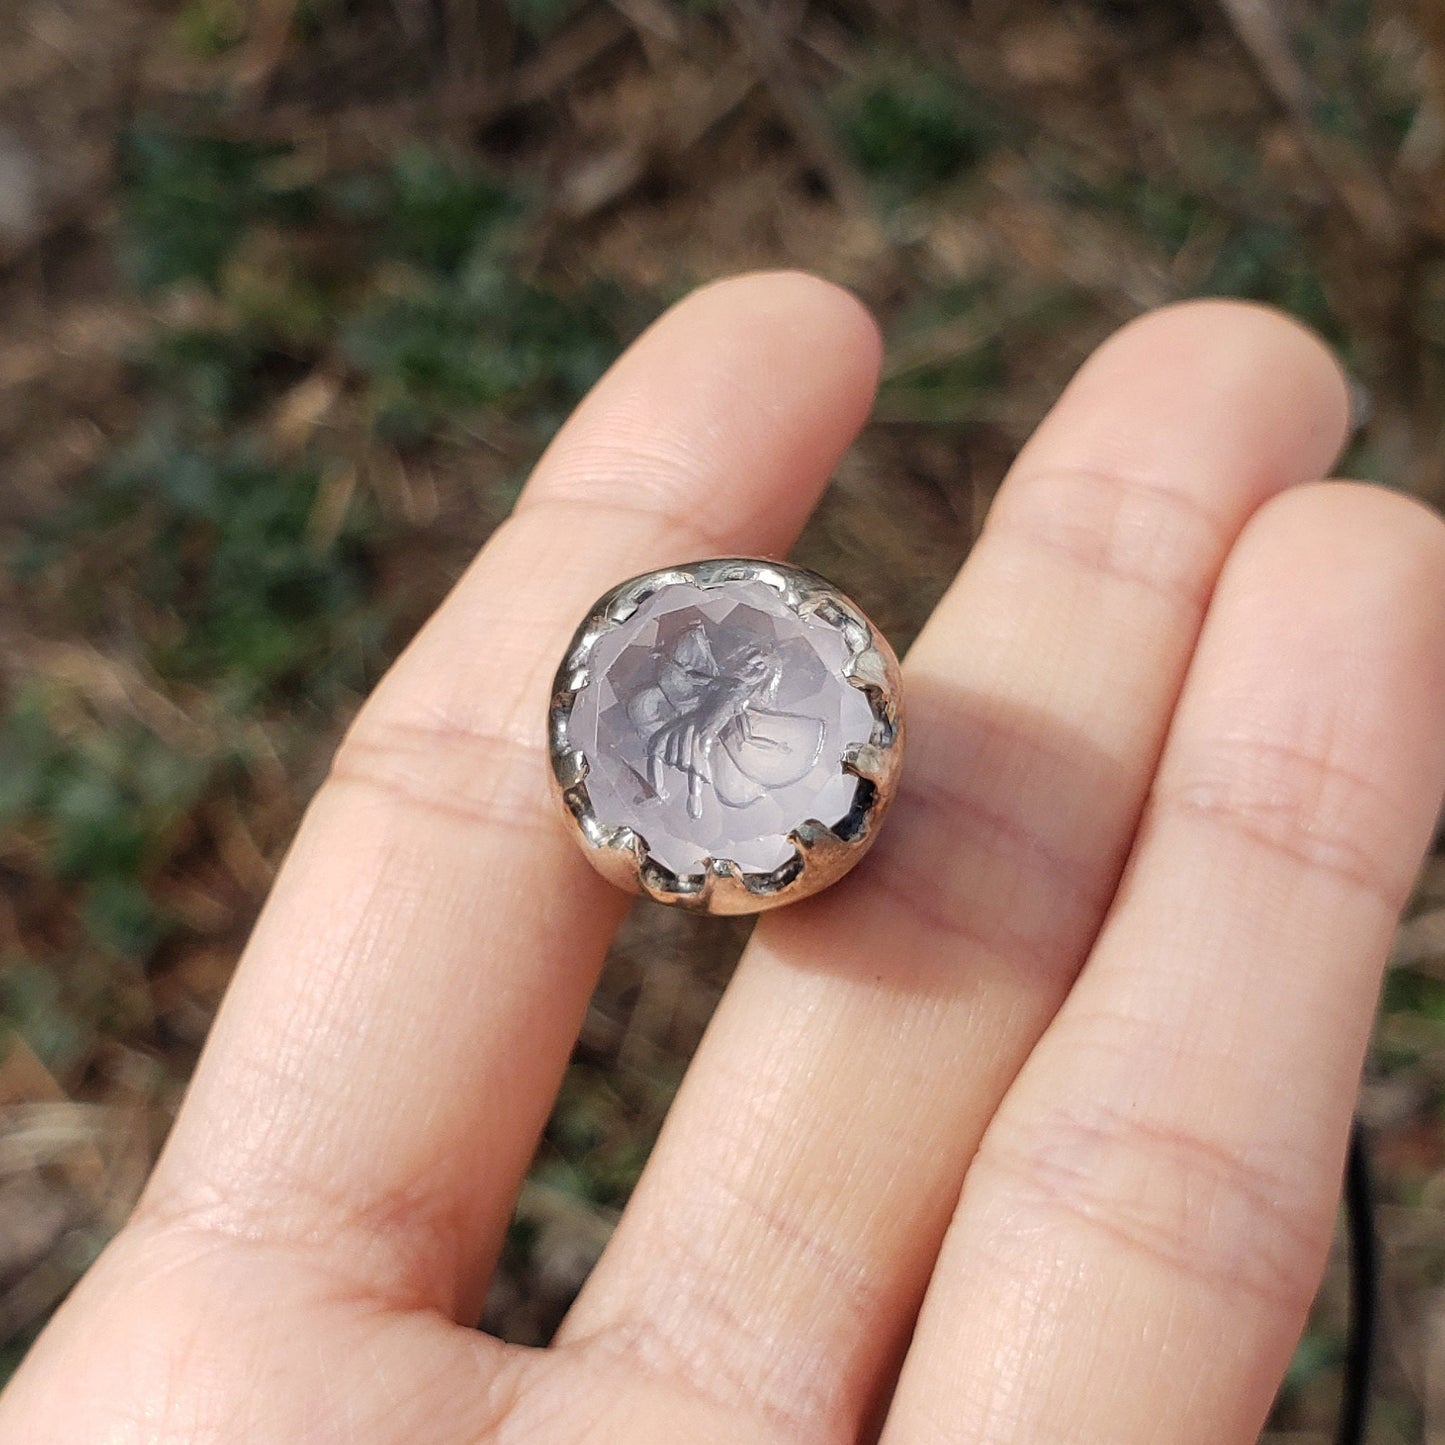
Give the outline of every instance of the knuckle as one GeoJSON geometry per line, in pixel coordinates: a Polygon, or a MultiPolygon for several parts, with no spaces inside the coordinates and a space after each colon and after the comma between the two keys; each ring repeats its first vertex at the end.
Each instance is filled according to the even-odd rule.
{"type": "Polygon", "coordinates": [[[667,537],[669,550],[686,549],[707,556],[730,553],[737,545],[730,519],[717,520],[697,502],[696,489],[688,486],[688,478],[699,469],[683,448],[672,452],[662,440],[638,441],[633,444],[596,445],[558,462],[548,475],[545,489],[526,494],[510,521],[535,521],[544,528],[557,529],[565,515],[588,530],[607,521],[636,532],[667,537]]]}
{"type": "Polygon", "coordinates": [[[334,1297],[378,1299],[398,1309],[450,1309],[463,1262],[460,1249],[465,1230],[456,1208],[426,1186],[400,1186],[356,1195],[308,1172],[256,1184],[190,1179],[180,1188],[147,1191],[126,1229],[126,1238],[185,1262],[217,1253],[303,1266],[325,1281],[334,1297]]]}
{"type": "Polygon", "coordinates": [[[1119,472],[1074,468],[1021,473],[1007,481],[989,517],[985,533],[1042,548],[1088,573],[1144,589],[1174,607],[1193,614],[1201,613],[1208,599],[1216,566],[1228,542],[1214,514],[1189,492],[1119,472]]]}
{"type": "Polygon", "coordinates": [[[867,1385],[859,1371],[838,1368],[838,1360],[855,1355],[854,1342],[872,1332],[887,1308],[883,1290],[860,1261],[837,1247],[817,1225],[799,1218],[791,1203],[739,1181],[728,1167],[700,1169],[709,1186],[708,1214],[720,1222],[710,1223],[687,1211],[659,1216],[648,1240],[650,1263],[641,1291],[623,1312],[580,1341],[595,1356],[621,1361],[630,1372],[682,1391],[717,1409],[742,1413],[757,1422],[763,1438],[788,1445],[812,1445],[853,1436],[866,1406],[867,1385]],[[776,1278],[807,1279],[808,1287],[832,1301],[828,1317],[818,1328],[781,1344],[776,1321],[738,1297],[730,1257],[743,1239],[755,1268],[765,1261],[776,1278]]]}
{"type": "Polygon", "coordinates": [[[997,809],[973,792],[905,784],[900,787],[888,833],[879,841],[867,875],[872,885],[906,910],[909,917],[955,947],[977,948],[1024,965],[1041,978],[1074,968],[1077,938],[1098,920],[1104,905],[1100,871],[1091,859],[1080,859],[1053,838],[1047,826],[1016,812],[997,809]]]}
{"type": "Polygon", "coordinates": [[[1152,803],[1154,810],[1208,819],[1226,827],[1244,839],[1315,874],[1332,877],[1380,899],[1392,913],[1401,905],[1410,877],[1386,864],[1378,841],[1389,837],[1400,827],[1400,807],[1374,779],[1347,766],[1328,746],[1308,746],[1240,732],[1222,733],[1194,750],[1178,775],[1161,784],[1152,803]]]}
{"type": "Polygon", "coordinates": [[[1292,1313],[1304,1308],[1312,1295],[1328,1244],[1330,1221],[1299,1182],[1309,1171],[1291,1156],[1282,1160],[1243,1150],[1183,1125],[1100,1104],[1086,1110],[1062,1105],[1007,1142],[985,1140],[973,1169],[998,1178],[1007,1192],[1011,1218],[1023,1209],[1051,1225],[1061,1222],[1103,1238],[1116,1249],[1226,1298],[1251,1297],[1274,1309],[1292,1313]]]}
{"type": "Polygon", "coordinates": [[[865,865],[868,882],[949,947],[978,948],[1026,967],[1040,979],[1070,977],[1078,965],[1081,940],[1093,935],[1108,904],[1119,862],[1090,835],[1083,848],[1076,818],[1097,816],[1115,804],[1116,779],[1079,768],[1079,753],[1033,721],[994,703],[972,698],[962,702],[916,675],[911,683],[910,762],[901,779],[888,823],[865,865]]]}
{"type": "Polygon", "coordinates": [[[419,720],[363,713],[336,751],[327,776],[326,787],[357,789],[376,794],[398,808],[471,825],[498,826],[511,830],[541,826],[547,811],[547,768],[543,738],[532,739],[443,720],[419,720]]]}

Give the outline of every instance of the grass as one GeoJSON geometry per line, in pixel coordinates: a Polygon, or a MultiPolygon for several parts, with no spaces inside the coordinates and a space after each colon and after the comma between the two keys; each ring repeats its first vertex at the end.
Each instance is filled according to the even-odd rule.
{"type": "Polygon", "coordinates": [[[209,938],[174,897],[219,846],[208,819],[219,803],[244,811],[258,806],[257,774],[276,745],[306,754],[369,686],[394,648],[398,623],[383,573],[408,531],[353,474],[376,459],[465,454],[492,428],[505,430],[509,455],[493,486],[505,498],[533,453],[614,355],[632,313],[600,285],[569,295],[521,276],[536,198],[474,164],[456,164],[434,149],[406,147],[390,163],[297,183],[289,147],[236,142],[147,122],[124,138],[114,259],[130,286],[156,308],[149,334],[128,359],[134,422],[52,508],[13,539],[6,566],[50,635],[116,660],[125,683],[148,697],[161,725],[42,667],[13,691],[0,721],[0,817],[7,860],[47,919],[35,942],[0,963],[0,1023],[21,1033],[56,1077],[77,1088],[93,1074],[98,1044],[117,1037],[165,1048],[149,999],[153,983],[209,938]],[[323,377],[341,420],[288,437],[277,419],[306,381],[323,377]]]}
{"type": "MultiPolygon", "coordinates": [[[[729,7],[698,1],[661,7],[636,31],[588,0],[512,0],[508,63],[461,92],[441,58],[448,37],[405,25],[401,6],[307,0],[263,81],[237,79],[259,63],[250,9],[221,0],[192,0],[143,28],[153,67],[186,83],[135,82],[110,181],[78,223],[44,243],[37,276],[108,274],[103,305],[140,318],[113,386],[22,443],[37,459],[59,423],[79,419],[102,434],[90,464],[44,477],[5,539],[8,582],[22,636],[0,720],[0,854],[13,922],[0,946],[0,1025],[26,1040],[65,1097],[109,1099],[121,1064],[152,1067],[149,1106],[164,1123],[250,920],[335,736],[398,647],[510,504],[529,465],[567,411],[664,300],[713,273],[753,264],[804,264],[856,287],[884,318],[890,349],[877,423],[801,547],[807,562],[844,576],[897,638],[912,636],[958,560],[1001,469],[1088,346],[1141,305],[1188,295],[1240,295],[1282,306],[1327,335],[1370,391],[1373,420],[1355,455],[1371,473],[1439,498],[1439,421],[1445,406],[1445,252],[1429,185],[1412,180],[1396,153],[1430,123],[1423,38],[1407,5],[1330,0],[1290,45],[1316,90],[1306,119],[1283,115],[1245,46],[1179,7],[1018,4],[1005,24],[979,13],[939,37],[861,6],[814,5],[790,40],[787,73],[757,77],[703,123],[692,108],[707,79],[759,64],[729,7]],[[1384,189],[1400,233],[1389,254],[1351,218],[1355,185],[1384,189]],[[622,157],[620,190],[580,207],[567,180],[622,157]],[[661,126],[671,143],[636,157],[640,138],[661,126]]],[[[615,955],[538,1159],[535,1182],[595,1223],[624,1203],[742,934],[643,918],[615,955]]],[[[1387,1197],[1401,1210],[1430,1209],[1445,1176],[1445,1003],[1439,962],[1427,957],[1391,972],[1378,1029],[1376,1093],[1387,1197]]],[[[1327,1428],[1341,1336],[1337,1269],[1283,1391],[1275,1425],[1305,1434],[1327,1428]]],[[[523,1211],[508,1248],[507,1278],[540,1309],[503,1311],[490,1324],[540,1336],[567,1302],[547,1273],[557,1222],[523,1211]]],[[[1445,1240],[1400,1260],[1397,1309],[1414,1331],[1399,1352],[1423,1350],[1424,1293],[1445,1278],[1445,1240]]],[[[1420,1408],[1404,1375],[1384,1381],[1379,1441],[1405,1440],[1420,1408]]],[[[0,1361],[16,1359],[44,1311],[15,1322],[0,1361]]],[[[20,280],[8,303],[21,315],[35,286],[20,280]]]]}
{"type": "Polygon", "coordinates": [[[880,65],[876,63],[834,92],[831,108],[839,137],[884,204],[902,204],[967,179],[1003,141],[1005,129],[995,105],[947,70],[920,63],[919,57],[901,54],[880,65]]]}

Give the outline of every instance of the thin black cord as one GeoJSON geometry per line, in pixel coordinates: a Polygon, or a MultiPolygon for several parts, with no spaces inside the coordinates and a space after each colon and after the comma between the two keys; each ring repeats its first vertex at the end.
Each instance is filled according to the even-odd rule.
{"type": "Polygon", "coordinates": [[[1344,1182],[1344,1201],[1350,1265],[1349,1312],[1343,1371],[1341,1407],[1336,1438],[1337,1445],[1365,1445],[1378,1327],[1379,1293],[1379,1249],[1375,1223],[1374,1191],[1366,1137],[1358,1117],[1352,1126],[1344,1182]]]}

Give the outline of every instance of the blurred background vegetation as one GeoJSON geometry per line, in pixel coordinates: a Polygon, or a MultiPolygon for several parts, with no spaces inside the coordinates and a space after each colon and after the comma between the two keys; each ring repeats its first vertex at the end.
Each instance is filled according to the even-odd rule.
{"type": "MultiPolygon", "coordinates": [[[[1358,377],[1362,421],[1348,469],[1440,501],[1445,478],[1445,7],[1434,0],[337,0],[9,0],[0,10],[0,408],[4,695],[0,718],[0,1379],[124,1214],[166,1129],[235,959],[303,805],[361,696],[510,506],[531,461],[569,407],[641,325],[697,281],[752,265],[804,265],[856,288],[883,318],[890,346],[878,412],[800,548],[906,644],[964,554],[1007,460],[1075,365],[1101,336],[1138,310],[1185,295],[1228,294],[1275,302],[1322,330],[1358,377]]],[[[605,1239],[744,936],[741,927],[637,910],[608,968],[522,1204],[485,1323],[515,1340],[544,1341],[605,1239]]],[[[1430,862],[1396,949],[1363,1103],[1378,1149],[1387,1258],[1386,1339],[1373,1441],[1445,1440],[1445,859],[1430,862]]],[[[1335,1263],[1270,1426],[1275,1441],[1326,1441],[1337,1392],[1345,1278],[1335,1263]]]]}

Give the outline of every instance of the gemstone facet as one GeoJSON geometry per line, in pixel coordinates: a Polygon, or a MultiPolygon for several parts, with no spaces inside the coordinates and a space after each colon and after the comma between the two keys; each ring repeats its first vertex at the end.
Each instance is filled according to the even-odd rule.
{"type": "Polygon", "coordinates": [[[777,563],[724,559],[654,573],[625,584],[600,601],[577,634],[558,675],[551,720],[554,768],[567,805],[590,847],[627,851],[652,895],[722,911],[749,911],[813,890],[797,886],[811,853],[820,848],[831,857],[823,883],[842,873],[841,853],[860,855],[888,798],[879,796],[879,781],[893,782],[899,738],[896,661],[855,606],[815,575],[777,563]]]}

